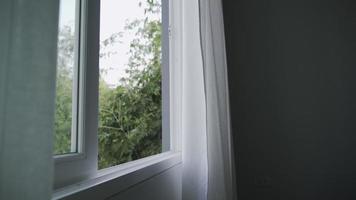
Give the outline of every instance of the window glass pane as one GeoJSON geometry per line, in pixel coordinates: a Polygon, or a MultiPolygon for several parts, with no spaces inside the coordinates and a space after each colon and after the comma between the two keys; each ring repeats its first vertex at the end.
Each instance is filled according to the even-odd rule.
{"type": "Polygon", "coordinates": [[[161,1],[157,0],[101,0],[100,51],[99,103],[99,150],[98,165],[99,169],[105,168],[152,155],[157,154],[162,152],[162,122],[161,67],[162,60],[161,49],[161,1]]]}
{"type": "Polygon", "coordinates": [[[76,23],[76,14],[77,2],[74,0],[60,0],[60,10],[59,23],[58,44],[57,73],[56,90],[56,99],[55,122],[54,152],[56,155],[76,152],[76,133],[75,129],[76,117],[76,106],[75,97],[76,79],[77,64],[76,59],[77,52],[76,49],[77,44],[76,31],[77,24],[76,23]]]}

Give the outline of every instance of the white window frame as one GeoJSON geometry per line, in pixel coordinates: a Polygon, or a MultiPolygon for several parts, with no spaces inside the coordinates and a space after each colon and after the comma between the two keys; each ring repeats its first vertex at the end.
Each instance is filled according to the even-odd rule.
{"type": "MultiPolygon", "coordinates": [[[[98,141],[97,133],[98,127],[98,88],[99,66],[99,40],[100,18],[100,0],[80,0],[80,23],[79,80],[79,96],[80,101],[79,108],[77,108],[79,117],[77,131],[78,129],[78,142],[77,153],[55,156],[54,190],[53,199],[58,199],[75,195],[87,195],[86,191],[88,191],[99,184],[105,184],[115,180],[116,185],[124,175],[127,183],[127,176],[131,177],[132,181],[131,186],[147,176],[151,176],[180,163],[181,161],[181,138],[182,78],[182,5],[182,1],[162,0],[162,19],[163,31],[163,42],[170,43],[167,45],[163,45],[162,52],[162,82],[167,84],[162,84],[162,98],[169,98],[168,102],[163,100],[162,123],[162,129],[164,133],[168,133],[169,137],[162,136],[162,148],[164,153],[155,155],[98,171],[97,169],[98,141]]],[[[131,185],[125,183],[123,187],[116,187],[115,192],[131,185]]],[[[100,195],[108,195],[107,192],[100,195]]]]}
{"type": "MultiPolygon", "coordinates": [[[[75,102],[79,102],[77,108],[73,110],[73,114],[80,120],[73,122],[76,127],[71,134],[76,136],[77,140],[76,144],[78,144],[76,153],[64,154],[55,156],[54,188],[59,188],[75,182],[90,178],[97,170],[97,142],[96,132],[97,128],[97,113],[96,109],[98,105],[97,99],[97,95],[93,89],[98,88],[98,80],[97,82],[98,71],[96,70],[98,61],[94,58],[98,52],[99,40],[97,39],[99,35],[99,31],[94,28],[99,25],[98,17],[99,13],[94,11],[96,9],[91,8],[96,1],[80,0],[76,0],[80,8],[80,12],[76,11],[76,27],[80,26],[76,32],[77,34],[79,31],[79,42],[75,45],[79,47],[77,53],[78,56],[75,69],[79,78],[79,84],[72,84],[74,85],[73,89],[75,90],[73,99],[78,97],[80,101],[72,101],[75,102]],[[88,43],[89,39],[94,42],[88,43]],[[92,15],[88,15],[89,11],[92,15]],[[85,148],[89,146],[91,148],[85,148]],[[91,21],[91,23],[86,22],[91,21]]],[[[74,79],[74,83],[78,81],[74,79]]]]}

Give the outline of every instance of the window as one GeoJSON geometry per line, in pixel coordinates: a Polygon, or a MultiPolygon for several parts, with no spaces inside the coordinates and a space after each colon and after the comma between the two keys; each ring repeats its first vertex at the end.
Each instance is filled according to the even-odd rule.
{"type": "Polygon", "coordinates": [[[59,21],[57,83],[54,148],[56,165],[55,172],[55,188],[59,188],[69,184],[95,176],[99,170],[172,150],[176,150],[172,142],[174,139],[171,124],[172,118],[171,103],[178,100],[170,99],[172,86],[171,73],[169,69],[169,12],[168,0],[96,0],[92,1],[82,0],[60,0],[60,14],[59,21]]]}
{"type": "Polygon", "coordinates": [[[161,77],[162,56],[161,39],[162,35],[161,4],[160,0],[149,1],[143,0],[101,0],[100,28],[99,101],[99,125],[98,129],[99,145],[99,152],[98,165],[99,169],[109,167],[130,161],[142,158],[162,152],[162,81],[161,77]]]}
{"type": "Polygon", "coordinates": [[[54,143],[54,154],[64,154],[77,152],[77,122],[78,118],[77,113],[78,97],[77,99],[78,93],[77,89],[78,85],[78,43],[79,31],[77,10],[78,6],[78,2],[71,0],[60,0],[60,9],[58,41],[57,73],[56,90],[55,130],[54,143]]]}

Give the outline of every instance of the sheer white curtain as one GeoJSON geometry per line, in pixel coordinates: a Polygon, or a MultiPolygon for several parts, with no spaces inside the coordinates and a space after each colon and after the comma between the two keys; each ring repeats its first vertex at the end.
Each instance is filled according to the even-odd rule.
{"type": "Polygon", "coordinates": [[[227,67],[225,47],[224,26],[222,6],[221,0],[184,0],[184,35],[184,50],[183,85],[183,100],[183,149],[183,199],[231,200],[236,199],[236,189],[234,167],[232,138],[230,127],[229,99],[227,79],[227,67]]]}
{"type": "Polygon", "coordinates": [[[208,191],[207,195],[209,200],[214,200],[235,199],[235,186],[233,146],[230,125],[229,100],[228,87],[227,66],[225,46],[224,27],[222,4],[222,0],[199,0],[200,16],[200,29],[203,64],[206,105],[207,118],[207,149],[208,171],[208,191]]]}
{"type": "Polygon", "coordinates": [[[0,199],[6,200],[41,199],[50,199],[52,190],[52,175],[53,171],[52,160],[52,133],[54,112],[57,32],[58,10],[58,1],[40,0],[33,1],[19,0],[0,0],[0,7],[0,199]]]}
{"type": "Polygon", "coordinates": [[[206,200],[208,177],[206,141],[206,112],[204,88],[204,80],[200,42],[199,25],[199,8],[198,0],[184,0],[183,15],[183,85],[183,98],[182,131],[183,135],[182,148],[183,162],[182,195],[182,200],[206,200]]]}

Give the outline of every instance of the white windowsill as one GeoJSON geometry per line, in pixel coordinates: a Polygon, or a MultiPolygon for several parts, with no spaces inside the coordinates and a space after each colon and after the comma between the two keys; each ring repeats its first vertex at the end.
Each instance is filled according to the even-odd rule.
{"type": "Polygon", "coordinates": [[[104,199],[114,195],[130,187],[154,176],[181,163],[181,153],[171,152],[167,152],[126,163],[116,166],[98,171],[98,173],[92,178],[54,191],[52,199],[74,199],[78,200],[91,198],[92,199],[104,199]]]}

